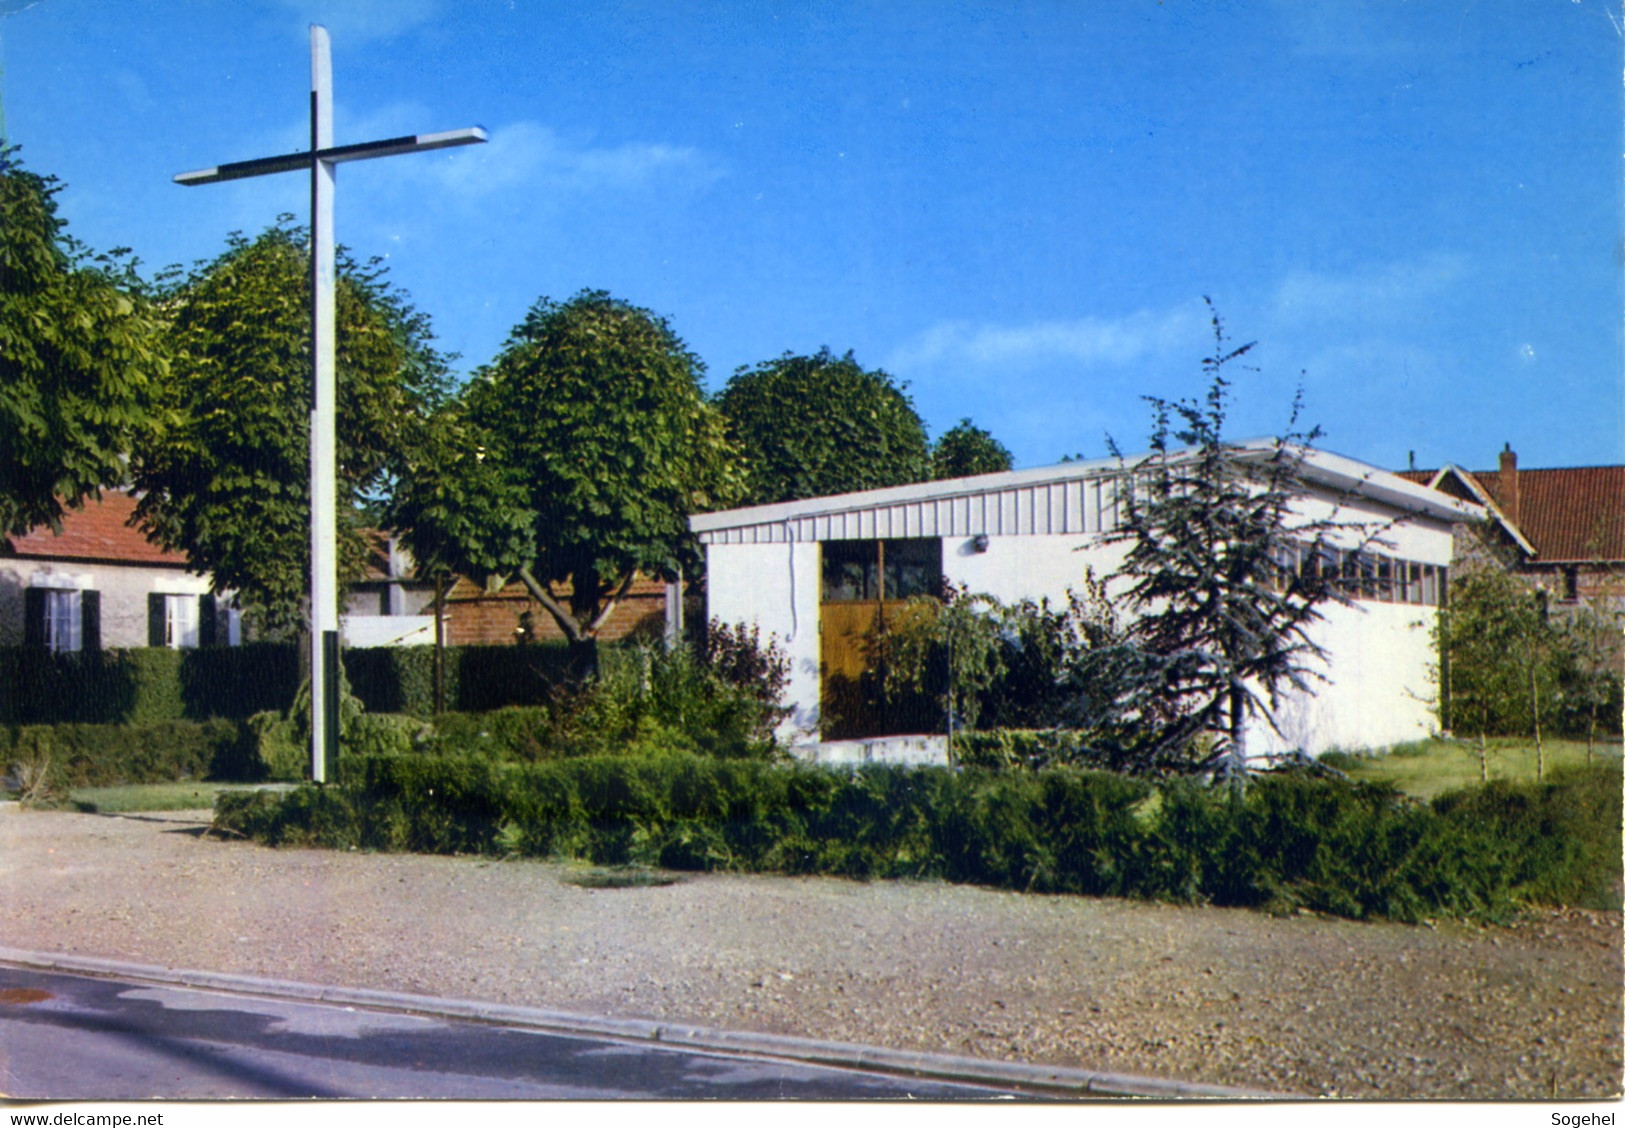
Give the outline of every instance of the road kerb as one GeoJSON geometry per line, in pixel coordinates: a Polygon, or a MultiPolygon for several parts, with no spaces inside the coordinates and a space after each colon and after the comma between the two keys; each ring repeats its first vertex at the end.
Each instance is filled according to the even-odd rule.
{"type": "Polygon", "coordinates": [[[1181,1101],[1296,1101],[1308,1099],[1303,1095],[1057,1066],[1002,1061],[745,1031],[725,1030],[654,1020],[577,1014],[538,1008],[141,964],[66,953],[46,953],[0,947],[0,964],[98,977],[121,978],[229,993],[340,1005],[583,1035],[725,1053],[781,1058],[803,1063],[943,1080],[1013,1087],[1050,1096],[1138,1098],[1181,1101]]]}

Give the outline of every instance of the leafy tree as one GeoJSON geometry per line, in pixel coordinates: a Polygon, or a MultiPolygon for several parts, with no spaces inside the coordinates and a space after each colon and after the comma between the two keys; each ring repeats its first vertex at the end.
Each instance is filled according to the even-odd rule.
{"type": "Polygon", "coordinates": [[[1211,319],[1216,349],[1202,364],[1210,385],[1203,401],[1145,397],[1155,410],[1149,455],[1124,471],[1120,523],[1107,542],[1127,544],[1127,554],[1111,581],[1128,608],[1124,644],[1095,652],[1089,680],[1113,687],[1116,716],[1107,719],[1122,766],[1140,770],[1199,770],[1234,776],[1246,771],[1248,722],[1259,717],[1274,727],[1274,711],[1284,691],[1311,692],[1324,651],[1308,633],[1328,601],[1347,602],[1330,569],[1322,566],[1335,536],[1348,536],[1353,526],[1295,516],[1291,505],[1302,494],[1302,463],[1319,430],[1297,431],[1301,403],[1295,399],[1286,434],[1264,446],[1245,447],[1226,441],[1223,431],[1231,395],[1226,371],[1250,351],[1252,344],[1232,348],[1216,312],[1211,319]]]}
{"type": "Polygon", "coordinates": [[[743,450],[747,475],[746,504],[763,504],[916,482],[930,478],[931,464],[925,429],[906,391],[882,370],[864,371],[849,352],[837,359],[825,347],[812,357],[787,354],[756,366],[737,370],[716,399],[732,437],[743,450]]]}
{"type": "Polygon", "coordinates": [[[1436,643],[1446,675],[1441,707],[1443,725],[1457,733],[1476,733],[1482,780],[1488,780],[1486,735],[1518,731],[1529,724],[1529,645],[1541,635],[1544,624],[1534,592],[1516,576],[1498,567],[1483,565],[1463,570],[1452,579],[1447,606],[1441,609],[1436,624],[1436,643]]]}
{"type": "Polygon", "coordinates": [[[84,497],[126,482],[126,457],[132,445],[163,422],[151,395],[167,373],[161,325],[135,274],[134,263],[120,251],[95,258],[67,236],[55,202],[59,181],[24,170],[12,148],[0,146],[0,535],[22,533],[41,524],[59,530],[65,506],[81,506],[84,497]]]}
{"type": "MultiPolygon", "coordinates": [[[[311,385],[308,246],[303,232],[286,217],[253,241],[234,234],[222,256],[167,284],[173,370],[164,395],[177,420],[162,440],[138,449],[133,474],[143,494],[136,512],[156,542],[182,551],[223,590],[234,589],[264,632],[275,635],[300,629],[309,573],[308,425],[311,385]]],[[[421,417],[444,395],[445,361],[431,346],[428,320],[386,281],[376,262],[364,267],[341,257],[337,295],[337,417],[341,583],[361,576],[366,549],[358,529],[360,508],[384,487],[420,432],[421,417]]]]}
{"type": "Polygon", "coordinates": [[[1618,726],[1620,712],[1621,680],[1618,668],[1621,650],[1619,626],[1596,601],[1585,601],[1571,611],[1559,624],[1557,651],[1562,691],[1571,714],[1571,730],[1576,720],[1583,722],[1587,746],[1587,764],[1592,762],[1599,725],[1604,717],[1611,717],[1614,727],[1618,726]]]}
{"type": "Polygon", "coordinates": [[[398,488],[393,518],[420,563],[485,578],[517,576],[573,643],[589,646],[639,573],[672,578],[681,569],[698,572],[699,553],[687,525],[688,513],[731,505],[739,495],[736,451],[726,438],[722,418],[700,391],[701,364],[662,318],[598,291],[584,291],[565,303],[540,299],[511,334],[495,364],[483,369],[436,423],[436,434],[398,488]]]}
{"type": "Polygon", "coordinates": [[[987,431],[975,426],[969,418],[963,418],[956,426],[943,434],[932,448],[932,477],[941,480],[1011,470],[1013,463],[1012,454],[987,431]]]}

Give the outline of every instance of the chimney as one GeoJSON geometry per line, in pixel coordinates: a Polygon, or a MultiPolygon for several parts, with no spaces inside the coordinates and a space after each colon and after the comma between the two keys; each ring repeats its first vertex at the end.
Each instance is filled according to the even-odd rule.
{"type": "Polygon", "coordinates": [[[1498,499],[1503,513],[1514,526],[1518,525],[1520,520],[1519,491],[1516,454],[1507,442],[1499,457],[1499,478],[1498,499]]]}

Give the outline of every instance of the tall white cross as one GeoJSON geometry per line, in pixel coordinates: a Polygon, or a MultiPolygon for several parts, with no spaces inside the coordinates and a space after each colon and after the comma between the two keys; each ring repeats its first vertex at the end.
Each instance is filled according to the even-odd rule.
{"type": "Polygon", "coordinates": [[[332,142],[332,80],[329,35],[323,26],[311,25],[310,150],[282,156],[243,161],[176,175],[175,183],[191,186],[307,169],[311,175],[312,335],[313,393],[310,424],[311,584],[310,598],[311,672],[311,759],[313,780],[324,782],[336,757],[339,735],[339,622],[337,606],[335,378],[335,251],[333,205],[338,163],[483,142],[488,138],[481,127],[409,136],[335,147],[332,142]]]}

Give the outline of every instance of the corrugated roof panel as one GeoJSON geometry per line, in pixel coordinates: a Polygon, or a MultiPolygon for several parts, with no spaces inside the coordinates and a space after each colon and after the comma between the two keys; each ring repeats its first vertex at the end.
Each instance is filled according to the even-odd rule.
{"type": "MultiPolygon", "coordinates": [[[[1121,490],[1129,485],[1113,463],[1067,464],[1037,472],[1011,472],[958,481],[929,483],[691,517],[702,543],[770,543],[791,536],[806,541],[927,536],[1097,534],[1116,530],[1122,517],[1121,490]]],[[[1586,476],[1587,495],[1582,503],[1560,506],[1559,534],[1548,533],[1541,556],[1553,560],[1555,551],[1605,556],[1622,540],[1620,467],[1549,473],[1586,476]]],[[[1440,521],[1472,516],[1473,510],[1432,490],[1335,454],[1312,452],[1313,481],[1440,521]]],[[[1551,507],[1538,471],[1520,474],[1526,522],[1551,507]]]]}

